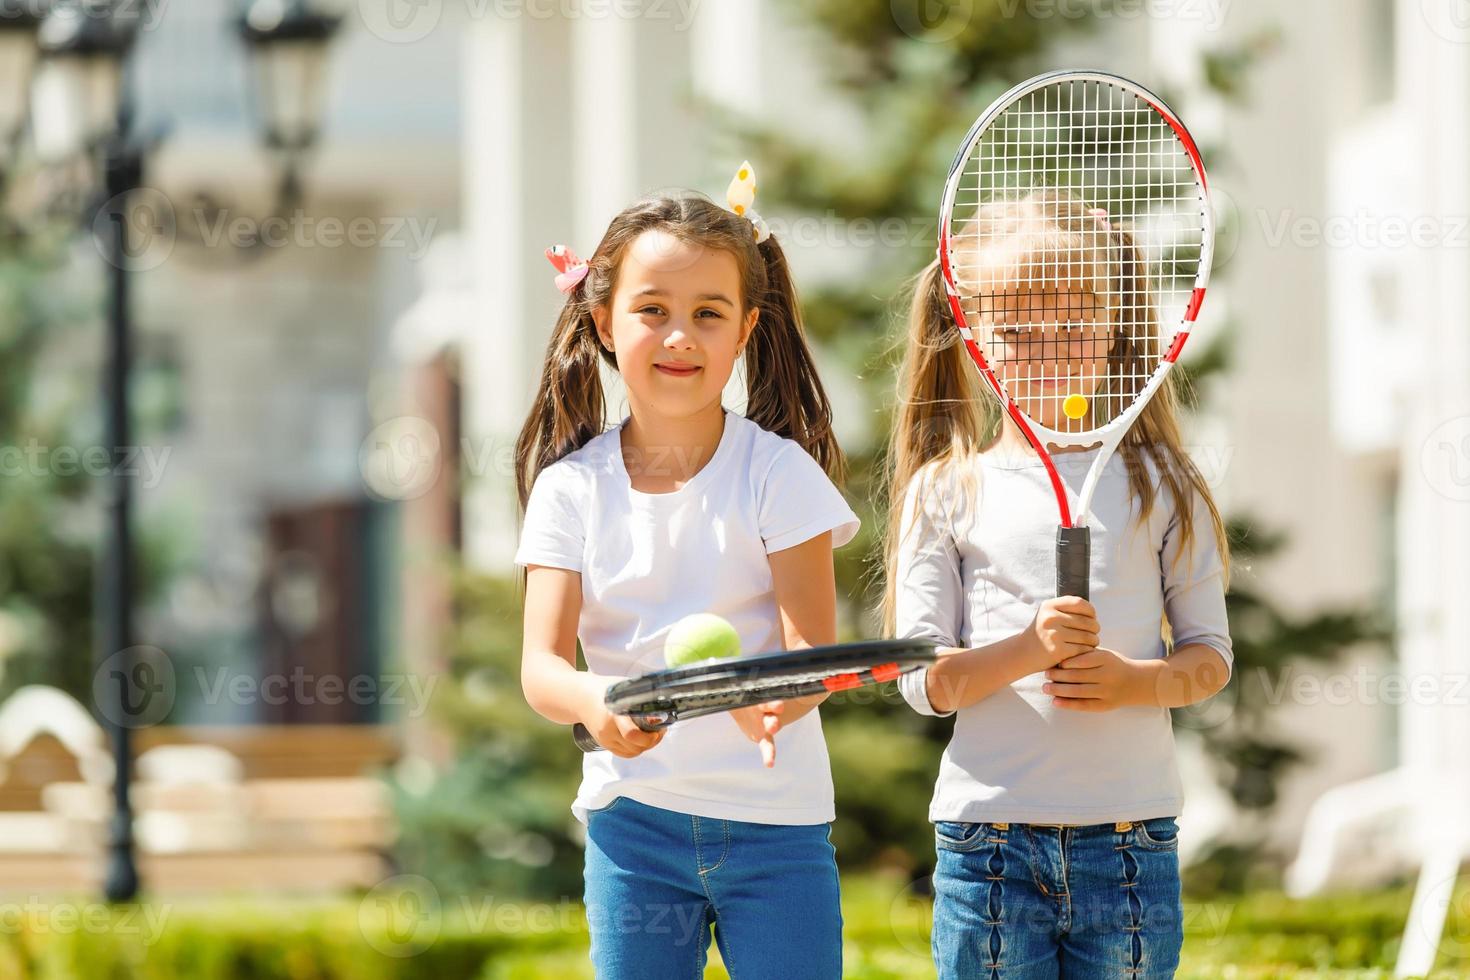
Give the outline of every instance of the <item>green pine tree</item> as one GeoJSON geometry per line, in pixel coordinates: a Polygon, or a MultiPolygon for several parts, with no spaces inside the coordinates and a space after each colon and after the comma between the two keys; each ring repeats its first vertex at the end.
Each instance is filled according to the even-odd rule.
{"type": "Polygon", "coordinates": [[[59,333],[75,330],[74,310],[59,309],[48,297],[47,281],[60,264],[60,253],[47,243],[8,234],[0,237],[0,643],[0,699],[23,683],[44,683],[61,687],[87,704],[91,699],[92,601],[96,519],[88,513],[91,478],[79,471],[63,473],[50,463],[56,447],[77,445],[71,435],[77,404],[66,394],[53,398],[56,389],[37,391],[38,364],[59,333]]]}
{"type": "MultiPolygon", "coordinates": [[[[102,445],[102,398],[95,367],[70,353],[102,344],[102,264],[97,262],[96,291],[76,294],[67,267],[80,220],[72,216],[18,221],[6,214],[0,218],[0,701],[23,684],[44,684],[60,688],[87,706],[92,703],[96,655],[93,613],[96,570],[104,528],[105,474],[96,472],[94,451],[102,445]]],[[[135,536],[137,605],[140,610],[161,591],[179,565],[175,536],[164,529],[140,527],[135,536]]],[[[135,412],[135,429],[143,439],[156,428],[146,410],[135,412]]],[[[135,375],[147,367],[147,358],[139,358],[135,375]]],[[[0,207],[5,203],[4,183],[0,181],[0,207]]]]}

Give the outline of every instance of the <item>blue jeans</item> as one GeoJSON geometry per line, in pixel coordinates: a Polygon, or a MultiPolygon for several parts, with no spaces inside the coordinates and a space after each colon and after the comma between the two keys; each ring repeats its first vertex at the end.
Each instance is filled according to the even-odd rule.
{"type": "Polygon", "coordinates": [[[696,980],[703,977],[711,926],[731,980],[762,980],[779,977],[825,980],[841,978],[841,917],[835,851],[829,839],[830,825],[783,826],[691,816],[621,797],[588,815],[584,876],[593,965],[599,980],[696,980]]]}
{"type": "Polygon", "coordinates": [[[940,978],[1111,980],[1149,980],[1172,977],[1178,965],[1182,934],[1177,825],[1172,817],[1138,821],[1066,827],[1013,823],[936,823],[937,867],[933,878],[935,897],[932,949],[940,978]]]}

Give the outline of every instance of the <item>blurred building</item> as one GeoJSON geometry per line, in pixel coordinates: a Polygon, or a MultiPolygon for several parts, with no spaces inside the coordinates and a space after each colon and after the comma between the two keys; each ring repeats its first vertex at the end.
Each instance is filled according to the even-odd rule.
{"type": "MultiPolygon", "coordinates": [[[[1288,884],[1300,894],[1352,874],[1365,845],[1380,856],[1368,870],[1380,879],[1423,865],[1416,904],[1446,902],[1458,866],[1470,850],[1470,579],[1470,308],[1470,134],[1464,102],[1470,87],[1470,23],[1459,4],[1403,1],[1370,5],[1370,17],[1359,17],[1361,42],[1332,63],[1344,102],[1323,142],[1326,238],[1317,251],[1326,258],[1330,435],[1360,485],[1376,487],[1387,505],[1338,531],[1382,542],[1376,560],[1395,618],[1394,658],[1354,688],[1356,700],[1373,702],[1390,723],[1376,733],[1375,751],[1355,759],[1363,778],[1326,791],[1310,809],[1288,884]]],[[[1322,488],[1328,495],[1340,492],[1334,481],[1322,488]]]]}
{"type": "MultiPolygon", "coordinates": [[[[460,50],[452,29],[400,48],[347,19],[329,55],[324,137],[301,177],[306,196],[299,210],[269,217],[277,170],[260,145],[235,4],[123,5],[118,17],[143,17],[130,63],[137,133],[164,137],[147,161],[130,256],[135,352],[132,390],[138,431],[150,450],[136,479],[137,522],[150,553],[179,557],[163,598],[141,611],[136,636],[164,651],[147,664],[170,724],[147,727],[137,737],[136,827],[142,871],[154,892],[249,887],[329,889],[378,881],[391,831],[385,787],[375,774],[401,751],[388,724],[424,708],[402,684],[386,699],[383,675],[396,672],[398,512],[366,479],[377,404],[399,388],[402,372],[390,346],[394,321],[414,301],[433,238],[459,222],[460,50]]],[[[0,868],[8,888],[94,889],[100,873],[112,774],[101,726],[110,717],[106,702],[85,707],[52,688],[24,687],[0,704],[0,868]]],[[[80,310],[98,310],[103,267],[90,235],[78,234],[55,291],[80,310]]],[[[88,329],[46,359],[42,390],[79,376],[90,394],[100,373],[101,331],[88,329]]],[[[41,185],[65,175],[41,170],[41,185]]]]}
{"type": "MultiPolygon", "coordinates": [[[[302,669],[313,677],[370,675],[390,665],[398,580],[391,574],[397,549],[394,508],[364,482],[364,448],[375,425],[376,403],[391,396],[400,375],[390,344],[393,321],[416,299],[427,252],[459,222],[460,49],[450,29],[408,45],[392,45],[348,17],[330,46],[319,147],[301,174],[306,198],[287,224],[269,228],[269,244],[243,252],[225,242],[203,248],[181,234],[164,261],[137,275],[138,375],[163,392],[171,410],[153,418],[155,440],[171,448],[160,482],[139,492],[139,524],[173,540],[190,564],[141,633],[168,650],[183,678],[198,670],[259,678],[302,669]]],[[[226,4],[172,6],[139,36],[135,59],[140,130],[164,123],[172,129],[148,168],[147,182],[185,223],[226,232],[237,219],[246,227],[268,212],[276,176],[252,126],[245,58],[226,4]],[[205,194],[222,210],[206,210],[205,194]]],[[[386,720],[372,701],[202,698],[199,684],[180,684],[176,718],[183,722],[359,723],[386,720]]]]}
{"type": "MultiPolygon", "coordinates": [[[[677,185],[719,195],[742,156],[712,110],[725,106],[842,145],[852,118],[822,80],[818,43],[771,1],[649,2],[641,15],[560,15],[546,5],[499,17],[493,4],[439,3],[353,3],[332,49],[321,146],[305,173],[304,235],[243,264],[230,250],[177,244],[170,260],[138,276],[139,382],[165,405],[154,437],[173,448],[160,482],[139,495],[140,521],[176,537],[192,564],[139,632],[179,656],[178,669],[259,676],[304,666],[319,673],[437,672],[452,560],[505,574],[516,536],[511,450],[560,301],[541,251],[556,242],[588,255],[614,212],[644,192],[677,185]],[[377,239],[367,247],[328,244],[317,221],[369,217],[377,239]]],[[[1463,217],[1470,215],[1469,28],[1436,0],[1238,0],[1177,5],[1177,15],[1118,17],[1060,46],[1050,62],[1115,70],[1178,97],[1211,156],[1220,214],[1230,228],[1194,351],[1228,325],[1235,357],[1191,439],[1225,509],[1286,533],[1288,549],[1252,575],[1292,613],[1347,603],[1398,611],[1394,655],[1355,650],[1329,677],[1470,674],[1466,595],[1470,593],[1470,350],[1463,217]],[[1220,103],[1205,86],[1206,55],[1267,31],[1279,33],[1278,48],[1251,72],[1243,104],[1220,103]],[[1424,246],[1383,242],[1397,220],[1440,222],[1424,246]]],[[[1339,810],[1379,801],[1380,828],[1398,833],[1388,814],[1465,785],[1468,709],[1444,696],[1421,708],[1359,688],[1339,702],[1290,684],[1273,720],[1311,756],[1285,786],[1271,842],[1287,854],[1339,810]],[[1311,805],[1332,788],[1397,770],[1401,774],[1333,797],[1309,819],[1311,805]]],[[[173,123],[148,183],[184,211],[206,190],[243,216],[267,206],[269,170],[244,119],[244,69],[221,4],[174,5],[138,43],[141,123],[173,123]]],[[[180,722],[364,723],[406,720],[378,705],[278,705],[182,695],[180,722]]],[[[1230,832],[1232,817],[1186,731],[1191,833],[1230,832]]],[[[804,287],[883,259],[878,249],[795,245],[790,251],[804,287]]],[[[829,372],[840,419],[857,417],[847,386],[829,372]]],[[[1311,865],[1323,880],[1341,866],[1331,848],[1311,865]]],[[[411,717],[412,751],[438,751],[411,717]]],[[[625,409],[610,383],[612,418],[625,409]]]]}
{"type": "MultiPolygon", "coordinates": [[[[588,254],[611,215],[641,193],[677,185],[719,194],[743,151],[706,108],[725,106],[840,144],[852,119],[824,81],[812,38],[775,3],[709,0],[696,5],[652,4],[641,14],[494,16],[493,8],[434,2],[394,16],[362,3],[337,42],[320,157],[307,176],[313,213],[374,214],[434,223],[424,249],[298,249],[244,272],[167,266],[147,294],[178,310],[168,342],[190,389],[170,483],[148,506],[166,513],[191,500],[220,584],[262,569],[283,550],[313,553],[337,567],[391,554],[406,573],[362,588],[404,621],[378,619],[369,646],[397,648],[415,670],[435,670],[435,631],[446,609],[441,560],[461,550],[471,566],[503,573],[516,538],[510,455],[559,303],[541,250],[557,241],[588,254]]],[[[1402,555],[1404,409],[1379,410],[1418,394],[1415,346],[1389,368],[1408,383],[1360,398],[1360,364],[1390,365],[1381,332],[1407,320],[1408,285],[1390,275],[1410,254],[1313,239],[1361,210],[1387,214],[1404,207],[1414,176],[1385,180],[1398,138],[1417,116],[1403,108],[1402,76],[1421,59],[1406,44],[1443,44],[1411,0],[1291,3],[1182,4],[1176,16],[1120,16],[1060,45],[1051,62],[1113,69],[1170,93],[1186,105],[1191,126],[1211,148],[1220,215],[1231,228],[1194,350],[1227,325],[1234,335],[1234,362],[1191,440],[1226,509],[1285,532],[1290,546],[1256,573],[1289,612],[1334,604],[1391,605],[1402,555]],[[1207,54],[1274,29],[1279,47],[1251,71],[1243,105],[1220,103],[1203,84],[1207,54]]],[[[252,174],[226,66],[233,57],[215,19],[192,11],[165,19],[145,89],[190,123],[160,164],[172,195],[221,172],[244,192],[252,174]]],[[[1312,801],[1328,788],[1396,765],[1401,711],[1381,700],[1313,701],[1287,689],[1274,721],[1312,757],[1286,784],[1273,839],[1283,851],[1293,849],[1312,801]]],[[[882,258],[841,245],[791,248],[803,286],[882,258]]],[[[1195,754],[1188,819],[1203,833],[1228,829],[1231,816],[1195,754]]],[[[237,602],[234,658],[252,645],[291,628],[237,602]]],[[[1328,673],[1383,672],[1395,666],[1366,650],[1328,673]]],[[[228,621],[228,612],[186,601],[201,625],[228,621]]],[[[611,417],[626,410],[609,378],[611,417]]]]}
{"type": "MultiPolygon", "coordinates": [[[[1343,438],[1341,355],[1351,348],[1343,331],[1343,295],[1335,287],[1347,249],[1330,237],[1354,212],[1334,193],[1333,166],[1341,139],[1375,114],[1396,64],[1393,0],[1353,0],[1348,3],[1232,4],[1218,41],[1229,44],[1273,31],[1277,47],[1248,72],[1244,99],[1223,109],[1219,130],[1218,192],[1223,213],[1237,232],[1218,265],[1227,283],[1226,317],[1233,335],[1232,364],[1218,392],[1224,498],[1228,510],[1285,534],[1286,547],[1258,569],[1242,569],[1289,615],[1325,607],[1392,608],[1397,496],[1390,452],[1364,452],[1363,442],[1343,438]]],[[[1297,664],[1271,696],[1275,705],[1269,724],[1277,726],[1306,756],[1281,788],[1272,843],[1284,854],[1295,851],[1311,802],[1328,788],[1393,766],[1397,709],[1379,699],[1337,694],[1343,684],[1358,676],[1380,677],[1396,668],[1380,648],[1351,651],[1326,669],[1297,664]]],[[[1379,386],[1370,382],[1348,397],[1365,410],[1379,386]]]]}
{"type": "MultiPolygon", "coordinates": [[[[1050,64],[1094,66],[1133,77],[1178,99],[1211,155],[1219,215],[1232,230],[1219,251],[1217,279],[1191,351],[1197,354],[1224,328],[1233,332],[1233,368],[1210,395],[1211,414],[1197,420],[1191,446],[1226,510],[1285,533],[1289,546],[1262,569],[1243,569],[1291,615],[1329,606],[1390,607],[1400,502],[1398,426],[1345,386],[1344,361],[1355,355],[1379,362],[1376,348],[1350,340],[1342,308],[1370,318],[1382,303],[1333,288],[1344,276],[1361,289],[1392,289],[1347,267],[1354,251],[1312,242],[1309,232],[1344,210],[1338,164],[1353,137],[1382,114],[1401,61],[1393,0],[1179,4],[1173,16],[1139,13],[1100,21],[1096,33],[1062,40],[1050,64]],[[1205,79],[1210,55],[1273,32],[1278,47],[1247,75],[1248,93],[1240,106],[1212,96],[1205,79]]],[[[465,226],[478,320],[463,344],[467,435],[506,447],[513,439],[559,297],[545,285],[540,248],[562,240],[586,254],[613,211],[641,192],[672,184],[722,189],[721,166],[741,153],[689,108],[691,93],[841,146],[853,120],[822,79],[813,39],[774,3],[711,2],[701,4],[687,29],[674,19],[487,20],[473,25],[466,41],[468,77],[479,79],[466,103],[465,226]]],[[[1393,767],[1400,712],[1379,700],[1350,697],[1341,703],[1300,696],[1289,686],[1272,720],[1311,760],[1286,782],[1273,826],[1246,828],[1286,854],[1294,851],[1311,802],[1329,787],[1393,767]]],[[[512,547],[511,510],[496,481],[483,481],[465,500],[465,554],[482,567],[503,568],[512,547]]],[[[1231,832],[1235,816],[1215,784],[1199,742],[1180,731],[1191,803],[1184,818],[1193,841],[1231,832]]],[[[875,260],[841,245],[793,251],[803,286],[875,260]]],[[[1369,649],[1350,652],[1328,675],[1384,674],[1396,665],[1369,649]]],[[[1309,668],[1292,672],[1292,684],[1314,676],[1309,668]]]]}

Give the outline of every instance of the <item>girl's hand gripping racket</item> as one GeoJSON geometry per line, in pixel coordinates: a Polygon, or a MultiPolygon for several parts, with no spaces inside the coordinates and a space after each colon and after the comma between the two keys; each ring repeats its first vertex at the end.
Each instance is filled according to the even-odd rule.
{"type": "Polygon", "coordinates": [[[1154,94],[1124,78],[1096,71],[1064,71],[1041,75],[1008,91],[975,122],[954,159],[944,191],[939,223],[939,259],[953,317],[972,360],[1006,412],[1041,458],[1056,496],[1061,520],[1056,543],[1058,594],[1089,598],[1089,506],[1102,469],[1172,370],[1200,311],[1210,271],[1215,231],[1207,179],[1196,144],[1177,116],[1154,94]],[[1082,486],[1074,512],[1047,446],[1101,448],[1082,486]]]}
{"type": "MultiPolygon", "coordinates": [[[[850,643],[715,661],[651,673],[614,684],[607,690],[606,703],[611,712],[632,717],[644,731],[657,731],[682,720],[773,701],[835,692],[893,680],[903,673],[934,662],[936,644],[926,639],[850,643]]],[[[572,729],[576,743],[584,752],[599,751],[602,747],[580,722],[572,729]]]]}

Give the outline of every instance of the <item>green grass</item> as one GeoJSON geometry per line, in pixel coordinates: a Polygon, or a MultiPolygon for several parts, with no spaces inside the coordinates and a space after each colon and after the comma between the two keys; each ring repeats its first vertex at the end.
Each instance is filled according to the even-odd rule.
{"type": "MultiPolygon", "coordinates": [[[[461,901],[376,890],[365,897],[316,902],[214,899],[153,905],[151,920],[134,912],[106,910],[87,901],[0,901],[0,978],[20,980],[386,980],[452,977],[474,980],[590,980],[585,917],[577,903],[520,904],[480,895],[461,901]]],[[[1273,893],[1186,904],[1186,939],[1179,977],[1241,980],[1390,977],[1409,903],[1408,889],[1361,895],[1336,895],[1295,902],[1273,893]]],[[[899,877],[851,876],[844,882],[845,975],[860,980],[933,976],[928,950],[929,904],[912,896],[899,877]]],[[[1454,900],[1435,978],[1470,976],[1470,882],[1465,882],[1454,900]]],[[[727,978],[713,947],[708,978],[727,978]]]]}
{"type": "MultiPolygon", "coordinates": [[[[1270,978],[1334,978],[1390,978],[1410,900],[1408,889],[1361,895],[1334,895],[1297,902],[1269,892],[1236,899],[1186,903],[1186,939],[1179,977],[1207,980],[1266,980],[1270,978]]],[[[844,880],[845,976],[859,980],[887,980],[934,976],[928,948],[929,903],[911,896],[900,879],[865,875],[844,880]]],[[[509,951],[488,968],[478,980],[536,980],[593,977],[585,953],[585,935],[566,949],[509,951]]],[[[1435,978],[1470,977],[1470,885],[1465,884],[1454,904],[1435,978]]],[[[712,944],[707,980],[728,977],[712,944]]]]}

